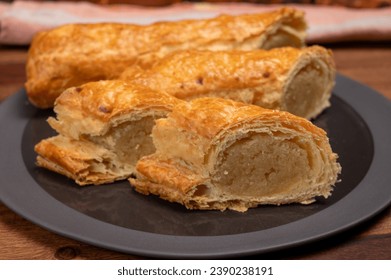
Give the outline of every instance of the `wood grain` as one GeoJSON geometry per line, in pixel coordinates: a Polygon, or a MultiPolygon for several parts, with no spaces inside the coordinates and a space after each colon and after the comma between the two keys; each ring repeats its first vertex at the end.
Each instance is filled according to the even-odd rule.
{"type": "Polygon", "coordinates": [[[7,97],[14,93],[23,86],[26,80],[25,69],[25,64],[27,57],[27,48],[23,47],[13,48],[6,48],[0,46],[0,102],[4,100],[7,97]]]}
{"type": "MultiPolygon", "coordinates": [[[[42,228],[26,220],[9,209],[4,205],[0,203],[0,259],[135,259],[143,257],[124,254],[96,247],[63,237],[42,228]]],[[[330,238],[302,246],[259,256],[252,256],[248,258],[266,259],[391,259],[391,208],[389,207],[377,216],[362,224],[330,238]]],[[[391,42],[378,44],[356,44],[332,45],[328,46],[334,53],[338,72],[373,88],[391,100],[391,81],[389,72],[391,68],[391,42]]],[[[27,48],[7,48],[3,46],[0,50],[0,102],[22,87],[25,81],[25,65],[27,54],[27,48]]]]}

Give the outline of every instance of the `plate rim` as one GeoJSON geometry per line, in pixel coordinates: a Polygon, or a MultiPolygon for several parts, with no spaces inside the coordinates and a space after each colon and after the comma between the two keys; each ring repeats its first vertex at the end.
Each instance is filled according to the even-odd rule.
{"type": "Polygon", "coordinates": [[[16,213],[33,223],[60,235],[99,247],[134,255],[163,258],[213,258],[240,257],[257,254],[261,254],[314,242],[349,229],[373,217],[391,204],[391,191],[384,187],[391,179],[391,173],[387,172],[386,165],[391,166],[391,150],[386,143],[391,143],[391,130],[384,130],[387,120],[391,120],[391,102],[378,92],[360,83],[338,73],[333,93],[351,106],[365,122],[373,137],[374,153],[372,162],[366,174],[359,184],[347,195],[331,206],[305,218],[283,225],[263,230],[239,234],[212,236],[191,236],[169,235],[145,232],[126,228],[98,220],[75,210],[57,200],[41,188],[31,176],[24,165],[21,146],[22,136],[26,124],[36,109],[31,107],[25,97],[25,92],[23,88],[0,104],[0,122],[1,132],[12,128],[14,133],[4,134],[1,140],[10,151],[15,150],[13,154],[0,159],[0,169],[5,174],[0,177],[0,201],[16,213]],[[337,217],[333,224],[319,226],[319,221],[325,221],[330,215],[337,217]],[[352,214],[348,217],[339,214],[346,209],[347,204],[352,214]],[[14,167],[25,176],[12,177],[14,167]],[[371,185],[380,185],[378,192],[371,192],[371,185]],[[25,108],[13,107],[19,105],[23,97],[25,108]],[[305,226],[314,224],[318,225],[309,229],[305,226]],[[363,198],[371,198],[370,204],[363,198]],[[16,142],[14,136],[20,136],[16,142]],[[291,234],[296,237],[292,241],[291,234]]]}

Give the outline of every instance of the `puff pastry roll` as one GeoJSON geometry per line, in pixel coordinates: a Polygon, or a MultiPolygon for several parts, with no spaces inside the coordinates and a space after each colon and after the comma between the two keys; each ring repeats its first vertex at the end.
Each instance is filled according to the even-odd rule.
{"type": "Polygon", "coordinates": [[[60,27],[50,31],[38,33],[33,40],[28,54],[27,65],[27,77],[26,88],[29,99],[36,106],[42,108],[52,107],[56,98],[61,93],[69,87],[80,85],[87,82],[100,80],[115,79],[128,67],[136,63],[143,67],[147,67],[157,60],[172,52],[187,49],[218,50],[238,49],[247,50],[262,48],[269,48],[288,45],[298,47],[303,46],[306,28],[303,12],[289,8],[284,8],[273,12],[233,16],[225,15],[210,19],[196,20],[185,20],[174,22],[161,22],[146,26],[127,24],[108,23],[90,24],[73,24],[60,27]]]}
{"type": "Polygon", "coordinates": [[[155,92],[141,86],[127,84],[123,81],[112,80],[87,83],[79,87],[74,87],[67,90],[57,99],[54,109],[57,118],[49,117],[48,122],[58,133],[58,135],[41,141],[35,147],[37,154],[37,165],[59,173],[74,179],[79,185],[108,183],[113,181],[127,178],[133,173],[136,162],[140,157],[154,152],[154,147],[150,135],[155,119],[163,117],[172,109],[173,105],[183,101],[177,99],[167,94],[155,92]]]}
{"type": "Polygon", "coordinates": [[[288,47],[269,50],[237,51],[185,51],[168,55],[151,68],[144,70],[132,67],[124,71],[121,78],[136,83],[145,85],[153,89],[167,92],[181,99],[189,100],[201,97],[219,97],[256,105],[266,108],[284,110],[308,119],[316,117],[324,109],[330,105],[329,101],[334,84],[335,76],[335,68],[331,51],[319,46],[314,46],[300,49],[288,47]]]}
{"type": "Polygon", "coordinates": [[[328,197],[331,193],[341,167],[337,162],[337,155],[333,153],[325,132],[305,119],[282,111],[264,109],[260,107],[218,98],[200,98],[187,103],[176,105],[167,118],[158,119],[152,133],[153,140],[156,150],[154,154],[141,158],[136,165],[136,178],[128,179],[137,191],[144,194],[153,194],[172,202],[180,203],[191,209],[209,209],[245,211],[249,208],[264,204],[277,205],[291,203],[299,203],[306,204],[314,202],[317,196],[328,197]]]}

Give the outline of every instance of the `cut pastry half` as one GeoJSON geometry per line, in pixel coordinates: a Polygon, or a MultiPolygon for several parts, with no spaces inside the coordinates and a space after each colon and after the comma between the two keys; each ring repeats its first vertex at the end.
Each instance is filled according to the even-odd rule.
{"type": "Polygon", "coordinates": [[[150,134],[156,119],[166,116],[175,104],[183,102],[167,94],[156,92],[138,85],[132,85],[122,81],[107,81],[92,82],[81,86],[68,89],[57,99],[54,109],[57,117],[48,119],[49,124],[57,131],[59,135],[43,140],[34,147],[37,154],[37,165],[64,175],[73,179],[80,185],[107,183],[127,178],[134,172],[134,166],[139,158],[155,151],[150,134]]]}
{"type": "Polygon", "coordinates": [[[156,90],[161,90],[181,99],[188,100],[203,97],[219,97],[256,105],[266,108],[284,110],[308,119],[314,118],[330,105],[329,101],[335,81],[335,67],[331,51],[319,46],[313,46],[301,49],[288,47],[265,50],[241,51],[237,50],[229,51],[185,51],[171,54],[156,63],[152,68],[144,70],[140,68],[130,67],[121,75],[121,79],[144,85],[156,90]]]}
{"type": "Polygon", "coordinates": [[[27,75],[26,89],[30,101],[38,107],[44,108],[52,107],[56,98],[67,88],[80,85],[92,81],[115,79],[128,67],[134,64],[144,67],[148,67],[156,61],[170,53],[185,49],[218,50],[240,49],[247,50],[285,46],[300,47],[304,45],[306,26],[303,12],[290,8],[284,8],[271,12],[259,14],[237,15],[222,15],[215,18],[196,20],[186,20],[171,22],[161,22],[145,26],[131,24],[109,23],[85,24],[71,24],[59,27],[52,30],[38,33],[33,40],[28,55],[26,71],[27,75]]]}
{"type": "Polygon", "coordinates": [[[136,166],[136,178],[129,178],[132,185],[140,193],[157,195],[166,200],[182,204],[189,209],[214,210],[232,209],[238,211],[245,211],[252,207],[266,204],[277,205],[293,203],[309,204],[315,201],[318,196],[326,197],[330,196],[341,168],[337,161],[337,156],[332,150],[325,132],[308,121],[286,112],[265,109],[255,106],[217,98],[199,98],[188,103],[178,104],[168,116],[157,121],[152,133],[153,141],[156,148],[156,152],[139,160],[136,166]]]}

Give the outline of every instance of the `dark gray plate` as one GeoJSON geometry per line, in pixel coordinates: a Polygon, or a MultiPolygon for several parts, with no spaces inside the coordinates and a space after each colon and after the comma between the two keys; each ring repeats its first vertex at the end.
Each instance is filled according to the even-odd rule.
{"type": "Polygon", "coordinates": [[[157,257],[180,258],[211,258],[236,257],[269,252],[299,245],[324,238],[352,227],[372,217],[391,203],[391,174],[390,170],[391,164],[391,106],[389,101],[374,91],[345,77],[338,75],[334,95],[331,100],[332,105],[314,123],[327,131],[334,151],[339,154],[342,167],[341,181],[337,185],[332,197],[326,200],[322,199],[311,205],[264,206],[241,213],[230,211],[189,211],[180,205],[169,203],[152,196],[143,196],[133,191],[125,181],[103,186],[79,187],[67,178],[34,166],[35,156],[33,148],[38,141],[54,134],[45,121],[52,112],[34,109],[26,99],[24,89],[17,93],[4,102],[0,108],[1,154],[0,198],[4,204],[27,219],[45,228],[65,236],[98,246],[128,253],[157,257]]]}

